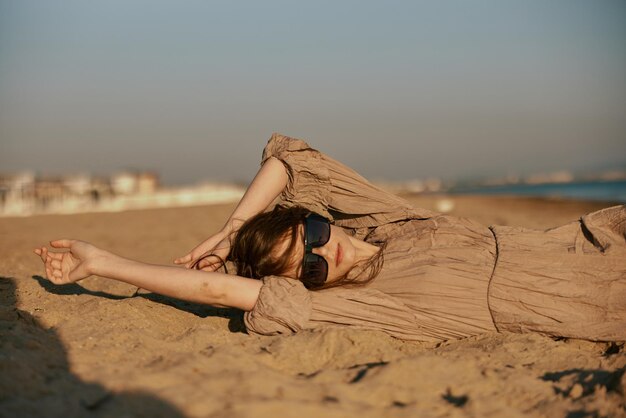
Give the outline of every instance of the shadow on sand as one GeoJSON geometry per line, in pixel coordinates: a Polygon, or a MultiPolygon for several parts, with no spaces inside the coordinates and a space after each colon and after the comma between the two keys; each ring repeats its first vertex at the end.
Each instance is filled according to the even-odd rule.
{"type": "Polygon", "coordinates": [[[100,291],[94,291],[87,289],[76,283],[59,286],[52,283],[41,276],[35,275],[31,277],[38,282],[41,287],[50,293],[58,295],[87,295],[114,300],[121,300],[136,297],[144,298],[153,302],[171,306],[175,308],[192,314],[202,318],[211,317],[220,317],[229,319],[228,327],[230,332],[238,333],[237,332],[243,333],[247,332],[243,320],[243,311],[237,309],[212,307],[212,306],[183,301],[149,292],[139,288],[133,296],[125,296],[115,295],[100,291]]]}
{"type": "MultiPolygon", "coordinates": [[[[66,351],[55,330],[44,329],[29,313],[16,308],[16,285],[12,278],[0,276],[0,417],[82,417],[87,416],[106,417],[184,417],[183,413],[171,404],[148,393],[138,392],[113,392],[96,383],[84,382],[70,371],[66,351]]],[[[77,289],[73,287],[58,287],[63,294],[70,294],[77,289]]]]}

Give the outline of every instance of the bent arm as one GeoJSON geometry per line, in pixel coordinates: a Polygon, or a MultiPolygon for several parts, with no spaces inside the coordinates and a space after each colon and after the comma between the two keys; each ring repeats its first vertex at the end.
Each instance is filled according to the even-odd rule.
{"type": "Polygon", "coordinates": [[[261,167],[249,186],[244,195],[231,215],[227,223],[233,224],[237,226],[244,222],[251,217],[263,211],[282,193],[286,186],[288,181],[287,171],[284,165],[276,158],[269,158],[261,167]]]}
{"type": "Polygon", "coordinates": [[[263,152],[263,160],[266,164],[271,159],[279,159],[286,168],[288,175],[288,182],[281,195],[282,203],[287,205],[302,206],[335,221],[335,225],[351,228],[370,228],[401,220],[433,217],[434,213],[425,209],[415,208],[407,201],[374,185],[349,167],[321,152],[311,148],[305,141],[274,133],[263,152]]]}
{"type": "Polygon", "coordinates": [[[235,209],[226,222],[222,229],[199,244],[186,255],[174,260],[175,264],[183,264],[188,268],[195,267],[198,261],[197,267],[211,271],[216,269],[219,264],[214,264],[211,260],[202,258],[208,254],[213,254],[225,259],[229,252],[232,234],[249,218],[263,211],[281,194],[287,183],[288,179],[286,170],[283,164],[276,158],[270,158],[260,169],[235,209]]]}

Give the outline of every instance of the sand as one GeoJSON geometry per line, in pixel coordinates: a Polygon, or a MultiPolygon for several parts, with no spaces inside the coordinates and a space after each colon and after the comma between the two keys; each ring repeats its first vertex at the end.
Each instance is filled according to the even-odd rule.
{"type": "MultiPolygon", "coordinates": [[[[82,238],[119,254],[154,263],[169,263],[222,225],[234,205],[227,204],[201,207],[136,211],[117,213],[0,218],[0,417],[144,416],[149,417],[267,417],[286,416],[309,417],[520,417],[625,417],[626,351],[623,345],[570,340],[556,340],[538,335],[490,334],[432,345],[401,341],[378,332],[333,328],[302,333],[292,336],[260,337],[246,335],[240,311],[196,305],[137,291],[134,287],[92,276],[78,284],[56,287],[45,280],[40,262],[30,249],[58,237],[82,238]]],[[[470,217],[487,224],[516,225],[544,229],[565,223],[609,204],[506,197],[476,197],[407,196],[415,205],[433,209],[450,209],[453,215],[470,217]]]]}

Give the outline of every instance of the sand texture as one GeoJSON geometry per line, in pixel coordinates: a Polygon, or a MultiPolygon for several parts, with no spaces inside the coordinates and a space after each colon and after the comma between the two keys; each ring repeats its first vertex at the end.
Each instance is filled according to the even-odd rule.
{"type": "MultiPolygon", "coordinates": [[[[77,416],[152,417],[516,417],[625,417],[626,359],[625,345],[553,339],[537,335],[491,334],[435,345],[404,342],[377,332],[332,328],[285,337],[259,337],[246,335],[241,312],[181,302],[140,291],[133,287],[96,277],[71,285],[56,287],[42,278],[42,265],[31,249],[57,237],[81,238],[119,254],[148,262],[168,264],[221,226],[234,206],[228,205],[137,211],[119,213],[0,218],[0,417],[72,417],[77,416]]],[[[562,224],[608,204],[552,200],[468,196],[448,198],[430,196],[409,198],[415,205],[432,209],[453,207],[450,214],[473,218],[486,224],[517,225],[544,229],[562,224]]]]}

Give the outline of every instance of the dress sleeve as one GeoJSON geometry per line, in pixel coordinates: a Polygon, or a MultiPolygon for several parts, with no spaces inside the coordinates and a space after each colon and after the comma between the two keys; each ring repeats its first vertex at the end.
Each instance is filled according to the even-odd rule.
{"type": "Polygon", "coordinates": [[[262,279],[263,283],[256,303],[252,310],[244,313],[244,322],[249,334],[266,335],[289,334],[297,332],[305,328],[311,315],[312,306],[310,293],[301,282],[295,280],[277,276],[267,276],[262,279]]]}
{"type": "Polygon", "coordinates": [[[312,148],[305,141],[274,133],[263,151],[262,164],[271,157],[279,159],[286,167],[289,179],[287,186],[281,196],[281,203],[287,206],[301,206],[335,221],[336,225],[349,228],[370,228],[401,220],[433,217],[434,213],[427,210],[414,208],[406,201],[373,185],[353,170],[324,154],[312,148]]]}

